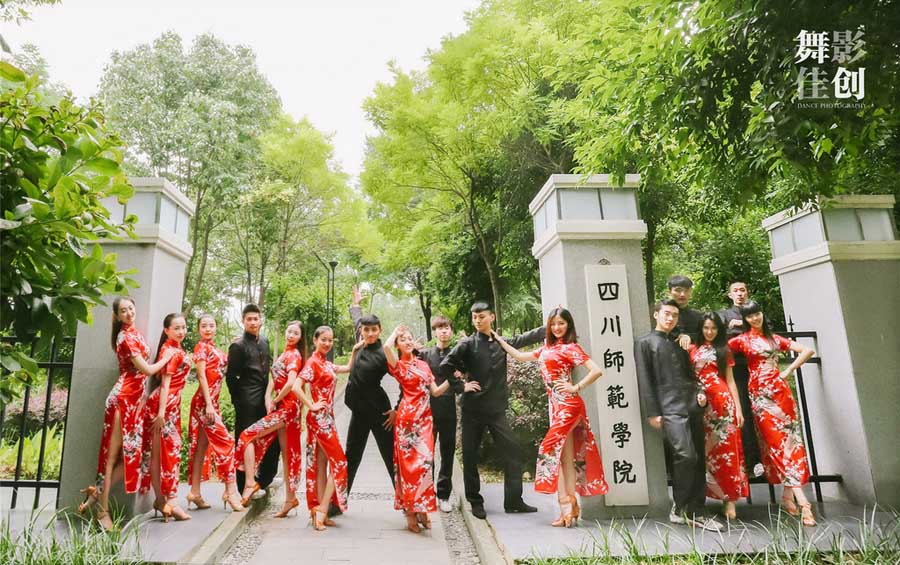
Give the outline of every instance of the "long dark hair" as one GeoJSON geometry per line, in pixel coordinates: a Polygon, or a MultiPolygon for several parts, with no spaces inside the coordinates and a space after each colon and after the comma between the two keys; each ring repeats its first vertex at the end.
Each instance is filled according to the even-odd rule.
{"type": "Polygon", "coordinates": [[[701,344],[705,344],[706,340],[703,331],[706,321],[708,320],[713,322],[718,333],[712,343],[716,354],[716,361],[718,370],[720,377],[726,374],[728,350],[726,342],[726,332],[724,324],[721,318],[715,313],[710,311],[703,314],[696,330],[697,334],[700,338],[701,344]]]}
{"type": "Polygon", "coordinates": [[[118,309],[123,301],[129,301],[134,307],[134,302],[131,298],[124,296],[118,296],[113,300],[112,307],[112,321],[111,342],[111,346],[114,352],[117,350],[117,339],[122,327],[122,323],[118,318],[118,309]]]}
{"type": "Polygon", "coordinates": [[[165,332],[165,329],[167,329],[171,326],[173,321],[178,318],[185,318],[182,313],[178,312],[178,313],[168,313],[164,319],[163,324],[164,330],[162,331],[160,339],[158,343],[156,355],[156,361],[159,361],[162,346],[164,345],[168,337],[165,332]]]}
{"type": "MultiPolygon", "coordinates": [[[[301,357],[301,368],[307,357],[307,352],[306,337],[304,325],[299,320],[293,320],[286,323],[285,330],[291,326],[296,325],[300,328],[301,334],[300,338],[297,344],[297,349],[300,353],[301,357]]],[[[317,329],[316,338],[318,335],[318,331],[317,329]]]]}
{"type": "Polygon", "coordinates": [[[559,316],[567,323],[567,332],[560,338],[563,343],[577,343],[577,334],[574,321],[570,312],[566,309],[560,306],[553,309],[548,315],[546,323],[546,330],[545,341],[546,345],[551,346],[557,342],[557,338],[553,334],[551,330],[550,323],[553,318],[559,316]]]}
{"type": "MultiPolygon", "coordinates": [[[[748,332],[752,329],[747,319],[748,316],[756,313],[763,313],[760,303],[750,300],[740,307],[740,310],[743,322],[748,332]]],[[[775,348],[774,334],[769,326],[768,321],[764,314],[764,316],[761,331],[771,347],[775,348]]]]}

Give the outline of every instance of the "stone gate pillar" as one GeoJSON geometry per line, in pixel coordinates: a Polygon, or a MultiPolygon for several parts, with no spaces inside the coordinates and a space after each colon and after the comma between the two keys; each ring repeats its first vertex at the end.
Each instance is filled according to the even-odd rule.
{"type": "Polygon", "coordinates": [[[640,182],[640,175],[627,175],[623,186],[610,185],[609,175],[552,175],[529,205],[534,223],[535,242],[532,251],[540,266],[542,305],[544,315],[560,304],[572,311],[582,346],[604,371],[603,376],[583,394],[594,435],[600,446],[605,476],[610,487],[608,495],[584,498],[585,516],[595,519],[663,514],[669,510],[662,436],[648,425],[641,414],[633,352],[634,339],[649,332],[650,310],[648,306],[641,243],[647,232],[646,224],[639,218],[636,190],[640,182]]]}
{"type": "Polygon", "coordinates": [[[900,428],[900,249],[893,218],[894,196],[842,196],[820,202],[820,207],[783,211],[764,220],[762,224],[769,234],[773,257],[770,268],[779,279],[786,319],[792,319],[798,331],[817,331],[816,349],[822,366],[806,365],[802,371],[819,474],[841,474],[842,487],[826,489],[826,495],[842,497],[860,505],[879,505],[900,508],[900,451],[897,447],[897,433],[900,428]]]}
{"type": "MultiPolygon", "coordinates": [[[[188,242],[188,227],[195,205],[180,191],[163,178],[130,178],[136,194],[123,206],[113,198],[103,202],[110,211],[112,220],[119,222],[128,214],[134,214],[139,218],[134,230],[138,238],[118,241],[106,240],[101,242],[104,253],[117,253],[117,268],[121,270],[135,269],[137,273],[129,275],[141,285],[128,293],[134,300],[137,312],[136,327],[145,337],[154,357],[165,314],[181,310],[185,266],[192,254],[192,248],[188,242]]],[[[79,323],[77,333],[69,397],[59,495],[59,508],[73,507],[81,500],[78,490],[95,481],[106,397],[118,377],[117,359],[110,345],[113,295],[104,298],[109,305],[93,308],[93,325],[79,323]]],[[[120,482],[112,491],[112,498],[130,514],[148,510],[151,502],[150,496],[126,496],[120,482]]]]}

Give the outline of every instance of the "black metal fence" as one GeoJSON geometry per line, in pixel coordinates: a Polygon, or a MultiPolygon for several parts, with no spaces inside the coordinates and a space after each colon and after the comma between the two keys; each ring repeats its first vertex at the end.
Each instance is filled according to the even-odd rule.
{"type": "MultiPolygon", "coordinates": [[[[64,427],[68,412],[69,388],[73,363],[75,338],[68,337],[57,343],[54,339],[48,351],[38,355],[38,367],[46,372],[46,378],[42,375],[32,384],[26,387],[22,399],[0,408],[0,445],[8,446],[15,444],[15,464],[10,479],[8,464],[4,465],[0,479],[0,487],[12,487],[11,510],[16,508],[20,488],[33,488],[34,492],[33,508],[39,508],[41,489],[56,489],[55,506],[58,499],[59,477],[45,478],[46,470],[48,441],[56,441],[57,438],[48,438],[48,429],[60,419],[64,427]],[[33,478],[23,478],[25,471],[24,460],[26,443],[40,432],[36,469],[33,478]],[[43,394],[43,411],[36,420],[29,414],[33,395],[43,394]],[[53,391],[66,389],[63,412],[59,415],[59,406],[55,406],[53,391]],[[51,422],[51,412],[55,413],[56,422],[51,422]],[[8,416],[9,412],[18,412],[21,401],[21,414],[14,413],[8,416]]],[[[0,337],[3,342],[30,349],[30,356],[35,357],[35,341],[24,342],[13,336],[0,337]]],[[[62,450],[60,446],[59,453],[60,461],[58,468],[62,469],[62,450]]],[[[35,450],[30,449],[29,458],[33,457],[35,450]]],[[[64,430],[59,430],[61,443],[64,430]]]]}

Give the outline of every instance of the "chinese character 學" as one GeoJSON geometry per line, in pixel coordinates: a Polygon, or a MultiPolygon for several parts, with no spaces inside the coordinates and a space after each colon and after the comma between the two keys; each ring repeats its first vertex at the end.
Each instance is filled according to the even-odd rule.
{"type": "Polygon", "coordinates": [[[622,351],[611,351],[609,348],[604,353],[604,368],[606,369],[614,366],[619,373],[621,369],[624,363],[624,356],[622,351]]]}
{"type": "Polygon", "coordinates": [[[613,465],[614,477],[614,484],[629,483],[636,483],[636,477],[632,474],[633,466],[631,463],[626,460],[615,460],[613,465]]]}
{"type": "Polygon", "coordinates": [[[802,29],[795,39],[798,44],[795,63],[801,63],[811,58],[821,64],[824,62],[829,46],[829,38],[827,32],[812,32],[802,29]]]}
{"type": "Polygon", "coordinates": [[[850,71],[843,67],[839,67],[832,82],[834,83],[834,93],[836,98],[841,99],[845,99],[854,96],[860,101],[865,95],[865,68],[862,67],[855,71],[850,71]]]}
{"type": "Polygon", "coordinates": [[[625,443],[628,443],[632,434],[628,428],[628,424],[623,422],[619,422],[614,424],[611,436],[619,448],[623,448],[625,443]]]}
{"type": "Polygon", "coordinates": [[[630,405],[628,402],[624,402],[625,396],[622,385],[612,385],[607,387],[608,397],[608,407],[613,408],[626,408],[630,405]]]}
{"type": "Polygon", "coordinates": [[[609,329],[610,333],[614,333],[621,338],[621,323],[620,316],[616,315],[615,317],[609,316],[604,317],[601,335],[605,335],[607,333],[607,329],[609,329]]]}
{"type": "Polygon", "coordinates": [[[613,282],[608,283],[600,283],[597,285],[600,299],[604,301],[617,300],[619,292],[619,283],[613,282]]]}
{"type": "Polygon", "coordinates": [[[797,82],[797,91],[799,100],[810,99],[820,99],[827,98],[827,92],[826,77],[817,66],[810,69],[806,67],[800,67],[797,82]]]}
{"type": "Polygon", "coordinates": [[[858,60],[867,53],[862,47],[867,43],[862,39],[864,32],[860,30],[855,33],[851,30],[834,31],[832,44],[833,48],[833,52],[831,60],[841,64],[850,64],[858,60]]]}

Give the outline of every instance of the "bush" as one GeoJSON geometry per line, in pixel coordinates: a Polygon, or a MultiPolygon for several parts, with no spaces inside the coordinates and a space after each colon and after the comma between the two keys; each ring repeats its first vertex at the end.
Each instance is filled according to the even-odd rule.
{"type": "MultiPolygon", "coordinates": [[[[63,431],[61,426],[53,425],[48,427],[47,432],[42,474],[42,479],[59,480],[63,446],[63,431]]],[[[41,440],[41,430],[36,430],[32,435],[24,437],[24,442],[20,478],[33,480],[37,478],[41,440]]],[[[14,478],[19,441],[1,441],[0,446],[0,477],[7,478],[14,478]]]]}
{"type": "MultiPolygon", "coordinates": [[[[28,408],[25,421],[25,436],[40,430],[43,425],[46,399],[46,387],[33,388],[29,397],[28,408]]],[[[18,440],[21,420],[24,406],[24,398],[19,398],[7,405],[4,421],[4,437],[6,441],[14,442],[18,440]]],[[[64,426],[65,422],[68,396],[68,390],[55,388],[51,393],[49,412],[47,424],[52,425],[64,426]]]]}

